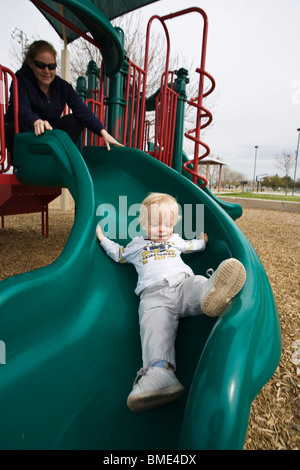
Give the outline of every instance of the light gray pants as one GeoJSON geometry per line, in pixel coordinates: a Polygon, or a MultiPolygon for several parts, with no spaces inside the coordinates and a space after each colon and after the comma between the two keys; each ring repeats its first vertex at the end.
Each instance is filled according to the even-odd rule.
{"type": "Polygon", "coordinates": [[[188,316],[194,316],[203,314],[200,307],[202,299],[201,293],[203,284],[208,280],[206,277],[198,275],[190,277],[184,273],[179,274],[143,290],[140,297],[139,315],[141,342],[142,346],[143,366],[145,369],[154,360],[164,360],[168,362],[176,369],[174,346],[179,319],[188,316]]]}

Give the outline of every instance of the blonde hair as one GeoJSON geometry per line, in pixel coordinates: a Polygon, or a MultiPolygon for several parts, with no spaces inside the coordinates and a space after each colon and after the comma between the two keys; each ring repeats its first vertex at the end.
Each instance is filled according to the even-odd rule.
{"type": "Polygon", "coordinates": [[[139,220],[142,227],[146,227],[148,220],[148,208],[153,205],[158,205],[160,210],[163,211],[168,210],[168,212],[173,213],[174,217],[174,226],[179,218],[179,207],[177,202],[175,198],[169,194],[163,193],[156,193],[152,192],[142,202],[140,207],[140,211],[139,220]]]}

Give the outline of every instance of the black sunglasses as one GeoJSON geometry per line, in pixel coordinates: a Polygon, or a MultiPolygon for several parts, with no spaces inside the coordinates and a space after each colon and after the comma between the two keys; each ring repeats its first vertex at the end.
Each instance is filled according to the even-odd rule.
{"type": "Polygon", "coordinates": [[[33,60],[34,65],[38,68],[41,69],[45,69],[46,67],[50,70],[55,70],[57,66],[56,62],[47,64],[39,61],[33,60]]]}

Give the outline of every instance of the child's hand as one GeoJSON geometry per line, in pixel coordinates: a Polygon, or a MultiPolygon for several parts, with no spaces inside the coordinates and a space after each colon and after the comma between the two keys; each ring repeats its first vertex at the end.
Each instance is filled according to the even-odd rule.
{"type": "Polygon", "coordinates": [[[100,226],[98,225],[97,224],[96,233],[98,238],[100,242],[101,243],[105,237],[102,231],[100,226]]]}
{"type": "Polygon", "coordinates": [[[206,244],[208,241],[208,235],[206,233],[202,232],[201,233],[199,237],[199,239],[203,239],[205,242],[206,244]]]}

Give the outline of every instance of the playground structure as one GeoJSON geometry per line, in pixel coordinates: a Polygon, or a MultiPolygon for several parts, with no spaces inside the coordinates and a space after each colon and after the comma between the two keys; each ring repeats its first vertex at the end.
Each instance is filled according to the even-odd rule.
{"type": "MultiPolygon", "coordinates": [[[[50,266],[0,282],[1,340],[5,341],[7,358],[5,366],[1,366],[0,447],[16,449],[68,448],[101,449],[238,449],[243,447],[252,400],[274,372],[280,358],[280,331],[276,306],[266,274],[253,248],[233,221],[242,214],[239,206],[221,202],[207,188],[206,179],[198,174],[199,154],[202,159],[209,154],[209,146],[201,140],[200,131],[212,121],[211,113],[203,107],[203,98],[214,90],[214,80],[205,70],[206,45],[208,26],[206,14],[199,8],[188,9],[162,17],[156,15],[149,20],[146,37],[144,70],[132,63],[123,51],[122,30],[112,28],[97,1],[62,0],[63,16],[45,2],[33,0],[34,4],[43,11],[49,21],[59,21],[72,32],[78,19],[91,34],[85,38],[101,47],[103,59],[100,76],[100,86],[87,100],[110,133],[127,146],[123,149],[114,149],[108,154],[95,136],[84,132],[80,152],[63,131],[51,131],[37,138],[31,133],[16,133],[15,152],[16,175],[0,175],[0,185],[4,177],[32,188],[69,188],[76,205],[76,217],[69,239],[60,257],[50,266]],[[188,392],[175,403],[136,416],[126,408],[126,400],[136,371],[140,366],[140,350],[137,319],[137,299],[134,295],[135,272],[111,263],[99,248],[95,238],[95,228],[100,218],[97,209],[102,204],[113,205],[119,222],[129,215],[119,207],[119,195],[126,195],[128,205],[140,202],[149,191],[171,192],[181,204],[204,204],[205,229],[209,234],[211,242],[204,254],[186,260],[196,273],[203,274],[210,267],[216,268],[223,259],[232,256],[242,260],[247,272],[247,281],[242,291],[219,319],[201,318],[187,319],[181,324],[177,339],[178,375],[188,392]],[[168,21],[192,13],[199,13],[203,22],[202,45],[198,97],[187,102],[197,109],[195,127],[185,134],[195,144],[194,159],[189,161],[182,150],[186,75],[185,69],[169,72],[170,41],[166,25],[168,21]],[[147,65],[152,21],[159,21],[164,29],[167,46],[165,69],[158,92],[146,99],[147,65]],[[155,110],[155,142],[149,143],[149,129],[146,118],[147,108],[155,110]],[[211,88],[204,93],[205,76],[211,81],[211,88]]],[[[5,172],[9,166],[9,154],[0,158],[5,172]]],[[[2,111],[1,118],[1,149],[5,148],[2,111]]]]}

